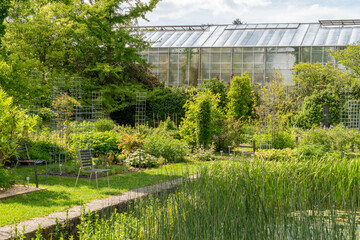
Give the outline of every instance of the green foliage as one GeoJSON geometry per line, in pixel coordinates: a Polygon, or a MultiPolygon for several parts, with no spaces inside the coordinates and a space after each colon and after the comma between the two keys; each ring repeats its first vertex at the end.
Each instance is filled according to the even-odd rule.
{"type": "Polygon", "coordinates": [[[94,126],[95,130],[99,132],[112,131],[114,128],[115,124],[112,120],[108,119],[100,119],[94,122],[94,126]]]}
{"type": "Polygon", "coordinates": [[[175,130],[177,129],[174,122],[170,119],[170,118],[169,116],[166,120],[166,121],[160,123],[159,128],[161,128],[167,131],[171,130],[175,130]]]}
{"type": "Polygon", "coordinates": [[[319,143],[313,143],[309,144],[303,144],[298,147],[298,152],[308,157],[321,157],[325,155],[328,151],[325,146],[319,143]]]}
{"type": "Polygon", "coordinates": [[[129,164],[130,166],[143,168],[146,167],[153,167],[157,166],[157,158],[154,156],[149,154],[144,151],[139,149],[139,150],[136,151],[132,153],[130,153],[126,159],[126,164],[129,164]]]}
{"type": "Polygon", "coordinates": [[[0,85],[22,105],[33,105],[38,104],[48,107],[51,101],[52,79],[58,77],[71,76],[82,77],[83,100],[88,103],[91,98],[91,90],[101,90],[112,94],[104,94],[104,105],[107,112],[116,111],[117,107],[122,104],[118,93],[123,85],[134,83],[146,88],[153,88],[157,83],[156,78],[150,74],[146,63],[138,53],[149,45],[141,39],[140,34],[133,34],[132,26],[136,21],[154,8],[158,0],[153,0],[145,2],[128,2],[121,0],[80,1],[76,0],[52,1],[35,0],[33,1],[13,1],[7,23],[7,29],[3,43],[9,52],[7,59],[8,73],[0,85]],[[31,77],[34,71],[39,72],[42,76],[38,79],[31,77]]]}
{"type": "Polygon", "coordinates": [[[279,149],[263,150],[259,150],[255,152],[255,157],[260,160],[265,161],[295,161],[299,159],[300,157],[297,150],[295,149],[285,148],[283,149],[279,149]]]}
{"type": "Polygon", "coordinates": [[[230,146],[235,147],[243,142],[243,136],[242,138],[243,128],[244,123],[242,119],[242,118],[236,120],[231,117],[218,122],[221,127],[222,125],[222,132],[219,133],[221,134],[214,134],[213,137],[213,143],[215,147],[215,150],[218,151],[223,150],[223,151],[227,150],[229,145],[230,146]]]}
{"type": "Polygon", "coordinates": [[[242,118],[244,122],[252,117],[253,106],[253,102],[254,98],[253,96],[251,83],[251,79],[248,73],[246,71],[241,77],[237,76],[233,77],[231,82],[230,89],[227,95],[228,103],[228,115],[234,119],[238,119],[242,118]]]}
{"type": "Polygon", "coordinates": [[[33,128],[36,124],[36,117],[32,117],[27,115],[25,110],[22,110],[18,107],[14,105],[11,97],[8,97],[4,90],[0,89],[0,131],[1,135],[0,142],[0,164],[4,164],[14,152],[16,150],[17,146],[16,142],[18,142],[23,138],[27,137],[28,133],[33,130],[33,128]]]}
{"type": "Polygon", "coordinates": [[[183,120],[180,125],[180,136],[185,140],[188,145],[193,146],[199,146],[203,145],[206,149],[208,147],[212,140],[213,135],[218,135],[222,132],[222,128],[221,124],[224,117],[222,112],[218,107],[219,95],[215,95],[206,89],[204,92],[194,95],[191,99],[187,101],[184,107],[186,110],[186,116],[183,120]]]}
{"type": "Polygon", "coordinates": [[[2,191],[6,191],[7,189],[12,187],[15,183],[15,178],[14,176],[9,170],[3,169],[1,163],[0,165],[0,192],[2,191]]]}
{"type": "Polygon", "coordinates": [[[229,90],[229,86],[228,85],[224,83],[224,80],[220,80],[217,78],[211,78],[213,79],[205,80],[204,80],[202,84],[198,86],[198,89],[207,89],[216,95],[217,93],[220,97],[218,98],[220,99],[219,106],[220,107],[224,110],[228,102],[227,95],[229,90]]]}
{"type": "Polygon", "coordinates": [[[292,138],[291,134],[286,131],[283,131],[276,134],[273,139],[273,148],[278,149],[283,149],[288,148],[292,149],[295,148],[295,139],[292,138]]]}
{"type": "Polygon", "coordinates": [[[356,130],[349,129],[340,124],[334,127],[330,125],[330,129],[323,126],[319,127],[314,127],[307,131],[305,135],[301,141],[300,146],[302,148],[307,149],[307,145],[314,145],[314,149],[316,147],[323,149],[323,152],[327,152],[331,150],[336,151],[343,151],[347,152],[357,150],[355,149],[360,149],[360,133],[356,130]]]}
{"type": "Polygon", "coordinates": [[[359,42],[348,45],[347,45],[345,49],[336,51],[335,53],[331,53],[331,56],[337,60],[338,60],[340,64],[341,64],[354,73],[359,77],[360,75],[360,46],[359,42]]]}
{"type": "Polygon", "coordinates": [[[192,159],[196,161],[213,161],[215,160],[215,156],[213,152],[213,149],[206,149],[202,147],[201,147],[194,150],[196,152],[192,155],[192,159]]]}
{"type": "Polygon", "coordinates": [[[98,132],[93,131],[87,132],[83,131],[82,133],[74,133],[70,135],[70,145],[75,148],[78,149],[86,149],[90,148],[93,149],[93,154],[98,154],[96,155],[105,154],[111,151],[118,152],[118,147],[117,147],[119,135],[116,133],[112,131],[98,132]]]}
{"type": "Polygon", "coordinates": [[[144,143],[144,150],[157,157],[163,157],[166,161],[170,163],[177,162],[181,162],[185,161],[185,156],[187,155],[188,151],[186,144],[182,140],[175,139],[171,136],[165,131],[161,129],[157,129],[159,130],[154,131],[151,135],[147,136],[144,143]]]}
{"type": "Polygon", "coordinates": [[[357,93],[356,89],[358,89],[359,82],[355,80],[354,75],[343,71],[335,67],[330,63],[323,65],[319,63],[314,64],[304,63],[299,63],[294,66],[294,70],[296,73],[293,78],[294,82],[297,86],[294,90],[294,92],[299,110],[292,119],[294,124],[299,127],[310,128],[314,125],[318,125],[320,121],[323,122],[323,105],[329,105],[329,124],[335,125],[339,123],[339,112],[342,106],[341,105],[340,96],[342,91],[345,87],[350,89],[355,93],[357,93]]]}

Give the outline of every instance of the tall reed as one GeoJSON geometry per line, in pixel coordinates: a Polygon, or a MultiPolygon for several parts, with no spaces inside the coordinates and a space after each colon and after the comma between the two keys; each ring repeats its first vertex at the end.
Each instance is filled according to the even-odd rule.
{"type": "Polygon", "coordinates": [[[360,218],[359,213],[359,174],[360,160],[337,160],[329,157],[304,161],[294,160],[273,162],[257,160],[249,161],[218,162],[200,169],[195,180],[184,179],[184,183],[175,193],[145,198],[136,202],[126,214],[114,213],[110,219],[98,219],[88,222],[83,220],[79,227],[81,239],[87,239],[263,239],[356,239],[360,237],[358,229],[360,218]]]}

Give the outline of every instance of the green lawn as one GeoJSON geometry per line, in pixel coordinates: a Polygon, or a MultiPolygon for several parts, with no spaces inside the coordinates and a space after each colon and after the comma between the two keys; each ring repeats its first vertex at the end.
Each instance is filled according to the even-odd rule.
{"type": "MultiPolygon", "coordinates": [[[[110,176],[110,190],[107,186],[107,178],[103,178],[99,179],[99,191],[97,190],[95,181],[90,182],[86,179],[80,179],[74,192],[74,186],[76,178],[49,176],[46,185],[44,175],[39,175],[39,187],[43,187],[47,189],[23,195],[0,201],[0,226],[12,224],[25,220],[46,215],[58,211],[62,211],[73,206],[83,204],[91,201],[97,199],[105,198],[110,195],[120,194],[129,190],[158,183],[183,176],[186,173],[194,173],[199,166],[204,163],[191,162],[186,163],[180,163],[168,165],[136,172],[122,174],[110,176]]],[[[18,179],[24,179],[26,168],[17,169],[18,179]]],[[[28,175],[33,179],[33,173],[31,167],[28,175]]],[[[44,172],[44,166],[39,167],[40,172],[44,172]]],[[[34,182],[30,185],[34,186],[34,182]]]]}

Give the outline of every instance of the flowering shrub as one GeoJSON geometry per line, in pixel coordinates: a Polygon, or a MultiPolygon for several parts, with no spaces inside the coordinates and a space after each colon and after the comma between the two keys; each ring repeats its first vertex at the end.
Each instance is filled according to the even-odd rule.
{"type": "Polygon", "coordinates": [[[126,160],[126,164],[128,164],[135,167],[152,167],[157,166],[158,162],[156,157],[146,153],[142,150],[139,150],[135,152],[129,154],[127,159],[126,160]]]}
{"type": "Polygon", "coordinates": [[[138,133],[134,133],[132,134],[126,134],[121,138],[119,139],[120,143],[116,145],[118,145],[119,150],[122,150],[122,153],[133,153],[143,145],[144,141],[144,136],[139,137],[139,135],[138,133]]]}
{"type": "Polygon", "coordinates": [[[52,103],[52,107],[55,112],[55,116],[62,118],[66,120],[70,119],[74,112],[76,106],[80,106],[80,103],[75,99],[67,95],[67,93],[64,93],[59,96],[57,96],[55,100],[52,103]]]}
{"type": "Polygon", "coordinates": [[[125,158],[123,155],[116,153],[112,151],[109,152],[103,155],[99,155],[98,158],[97,165],[103,166],[112,165],[123,165],[124,163],[125,158]]]}

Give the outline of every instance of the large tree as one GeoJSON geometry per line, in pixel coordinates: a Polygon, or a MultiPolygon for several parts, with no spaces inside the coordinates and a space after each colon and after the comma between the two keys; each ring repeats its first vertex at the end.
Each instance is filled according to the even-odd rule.
{"type": "MultiPolygon", "coordinates": [[[[22,75],[10,77],[2,86],[11,92],[19,79],[24,82],[22,90],[27,89],[26,94],[37,93],[46,97],[50,93],[32,90],[35,85],[39,89],[50,89],[52,78],[57,77],[83,76],[83,91],[88,92],[95,90],[111,91],[107,96],[111,98],[120,91],[116,90],[123,84],[136,83],[151,87],[154,83],[154,79],[148,74],[146,62],[142,60],[139,52],[148,46],[141,38],[140,34],[133,30],[138,18],[145,17],[146,12],[151,11],[159,0],[150,0],[146,4],[139,1],[111,0],[92,0],[88,1],[78,0],[57,1],[47,0],[36,0],[20,3],[14,0],[9,15],[7,26],[8,27],[4,42],[9,52],[9,59],[8,63],[11,67],[13,75],[22,75]],[[43,74],[42,79],[35,84],[26,84],[33,80],[28,79],[35,70],[43,74]]],[[[111,109],[120,104],[112,102],[111,109]]],[[[18,93],[19,98],[23,98],[24,94],[18,93]]]]}

